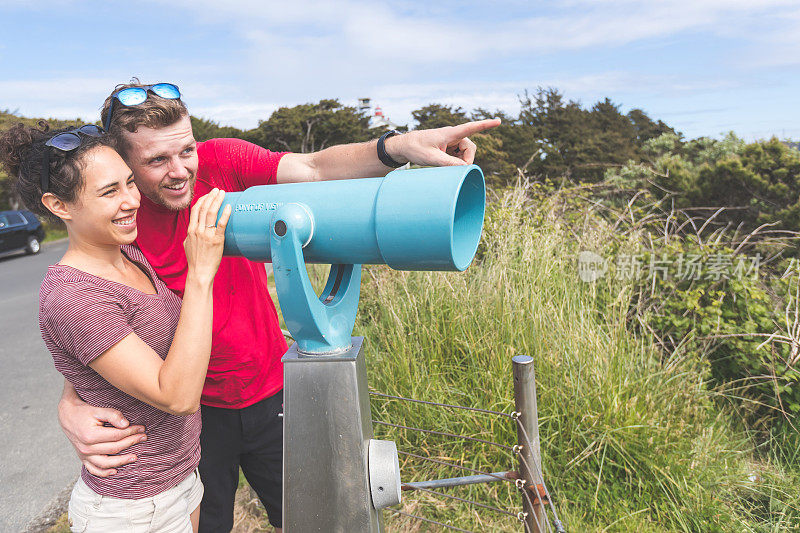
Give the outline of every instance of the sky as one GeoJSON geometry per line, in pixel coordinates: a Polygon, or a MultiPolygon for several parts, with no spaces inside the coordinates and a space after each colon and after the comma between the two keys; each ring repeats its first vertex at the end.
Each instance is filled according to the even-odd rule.
{"type": "Polygon", "coordinates": [[[588,108],[607,96],[625,112],[636,107],[676,128],[688,138],[703,136],[720,137],[730,130],[749,140],[772,137],[800,140],[800,1],[774,0],[511,0],[357,1],[186,0],[121,2],[62,0],[0,0],[0,109],[28,116],[98,120],[100,104],[116,85],[136,76],[144,83],[167,81],[178,84],[191,114],[244,129],[252,128],[278,108],[337,97],[345,105],[355,105],[359,97],[370,97],[394,123],[414,125],[411,111],[432,103],[459,106],[468,112],[479,107],[517,115],[520,95],[550,86],[588,108]]]}

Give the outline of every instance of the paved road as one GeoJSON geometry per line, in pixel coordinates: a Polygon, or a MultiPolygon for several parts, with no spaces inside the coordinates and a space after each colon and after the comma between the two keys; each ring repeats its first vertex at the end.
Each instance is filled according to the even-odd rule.
{"type": "Polygon", "coordinates": [[[0,532],[15,532],[23,530],[30,520],[38,516],[59,493],[76,478],[79,472],[79,463],[68,442],[59,429],[56,417],[56,405],[63,386],[63,379],[56,370],[40,336],[38,324],[38,290],[47,266],[58,261],[66,249],[66,241],[44,244],[40,254],[34,256],[18,255],[0,257],[0,375],[2,379],[0,390],[0,483],[4,489],[0,493],[0,532]]]}

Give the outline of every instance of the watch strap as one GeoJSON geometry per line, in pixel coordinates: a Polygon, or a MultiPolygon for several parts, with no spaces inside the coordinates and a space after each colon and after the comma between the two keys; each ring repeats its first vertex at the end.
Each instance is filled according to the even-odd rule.
{"type": "Polygon", "coordinates": [[[398,168],[404,165],[406,163],[400,163],[396,161],[386,152],[385,145],[385,140],[393,136],[398,135],[401,133],[395,130],[390,130],[382,135],[378,140],[377,145],[377,155],[382,164],[391,168],[398,168]]]}

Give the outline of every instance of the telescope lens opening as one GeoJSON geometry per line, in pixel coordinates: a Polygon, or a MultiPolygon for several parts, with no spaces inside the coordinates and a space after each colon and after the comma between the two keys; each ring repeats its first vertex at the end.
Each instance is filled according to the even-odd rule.
{"type": "Polygon", "coordinates": [[[468,173],[461,185],[456,202],[453,227],[452,254],[456,268],[463,271],[469,266],[477,250],[482,230],[484,216],[485,198],[485,186],[480,170],[474,169],[468,173]]]}

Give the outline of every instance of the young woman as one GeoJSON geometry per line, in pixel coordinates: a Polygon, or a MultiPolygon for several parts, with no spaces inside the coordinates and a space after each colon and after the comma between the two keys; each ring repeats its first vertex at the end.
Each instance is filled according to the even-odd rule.
{"type": "Polygon", "coordinates": [[[189,266],[183,302],[165,287],[134,243],[137,234],[136,217],[140,197],[129,168],[102,136],[102,130],[93,125],[55,132],[18,125],[0,137],[0,158],[11,176],[18,176],[17,187],[27,207],[38,214],[63,219],[69,235],[69,247],[61,260],[49,268],[40,290],[40,328],[58,370],[72,383],[82,399],[95,406],[117,408],[131,423],[145,425],[147,436],[128,450],[136,455],[136,461],[103,478],[91,475],[84,466],[69,503],[69,517],[73,532],[136,531],[196,532],[203,488],[196,470],[200,457],[199,434],[201,425],[199,403],[211,347],[213,281],[221,258],[229,206],[216,221],[224,193],[216,189],[196,202],[191,211],[188,235],[184,244],[189,266]]]}

